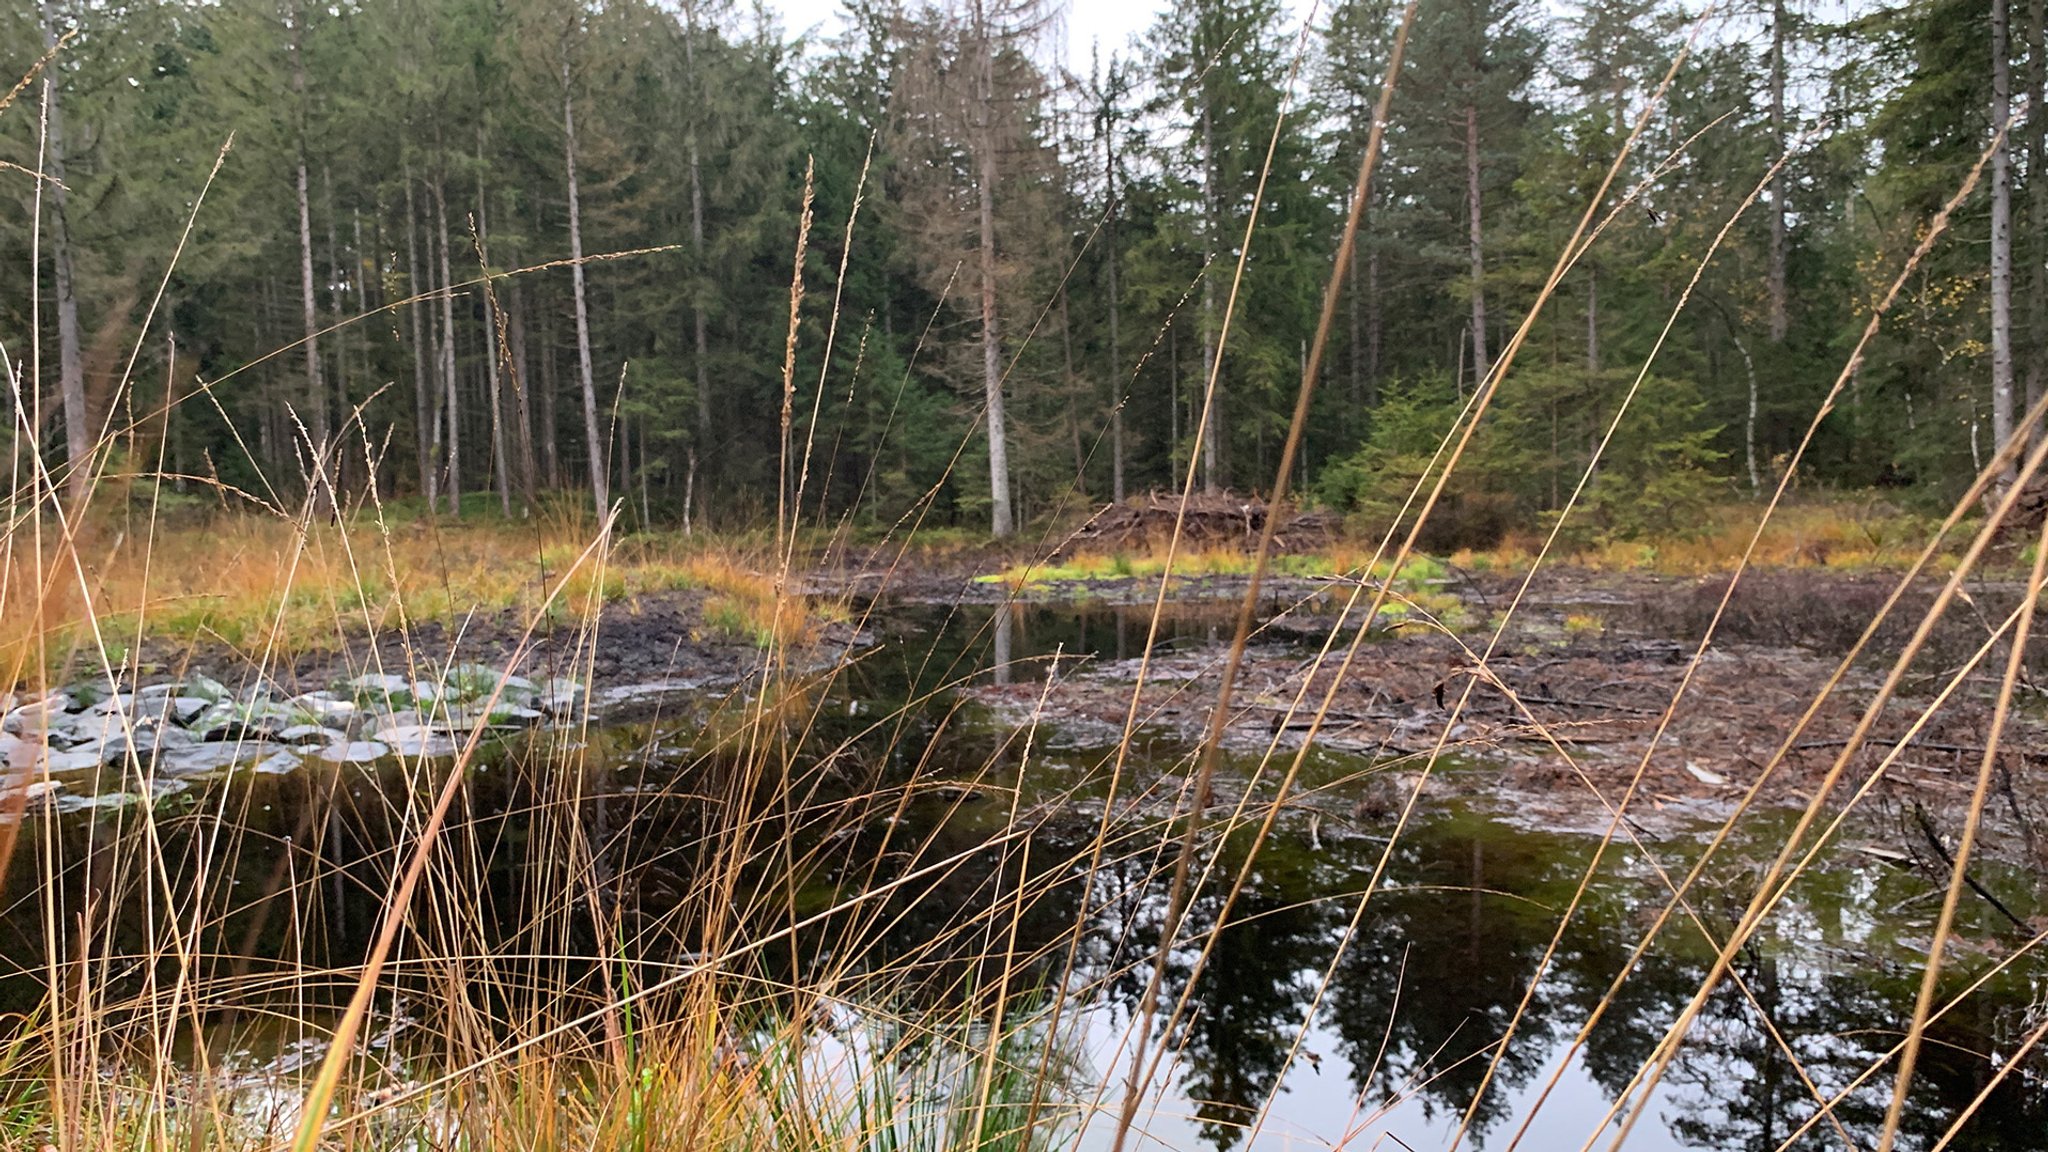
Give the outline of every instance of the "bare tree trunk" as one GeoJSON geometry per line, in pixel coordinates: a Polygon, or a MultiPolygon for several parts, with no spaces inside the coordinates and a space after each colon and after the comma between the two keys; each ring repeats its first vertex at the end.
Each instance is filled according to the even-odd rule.
{"type": "Polygon", "coordinates": [[[616,442],[619,472],[617,478],[619,486],[617,490],[622,494],[621,506],[623,516],[630,517],[634,511],[633,504],[634,491],[630,432],[631,418],[621,410],[622,404],[614,407],[616,442]]]}
{"type": "MultiPolygon", "coordinates": [[[[326,260],[328,268],[328,298],[331,322],[339,323],[345,310],[346,294],[341,275],[336,226],[337,215],[333,193],[330,166],[323,164],[323,206],[326,217],[326,260]]],[[[349,414],[348,359],[348,328],[335,331],[330,369],[331,396],[328,402],[333,413],[345,422],[349,414]]],[[[347,454],[336,448],[329,459],[329,481],[341,493],[349,490],[343,479],[347,454]]],[[[346,423],[336,425],[337,439],[345,432],[346,423]]]]}
{"type": "MultiPolygon", "coordinates": [[[[277,432],[277,389],[265,388],[258,409],[261,421],[258,430],[260,455],[265,469],[279,475],[283,468],[277,432]]],[[[262,279],[262,303],[255,315],[251,317],[252,347],[262,348],[276,346],[268,330],[268,322],[277,312],[275,284],[268,276],[262,279]]],[[[265,381],[270,383],[270,373],[265,372],[265,381]]]]}
{"type": "MultiPolygon", "coordinates": [[[[1991,205],[1991,287],[1992,415],[1994,445],[2002,448],[2011,438],[2014,427],[2014,408],[2011,321],[2011,175],[2009,140],[2002,139],[1992,158],[1991,205]]],[[[1992,0],[1991,16],[1992,52],[1990,117],[1994,133],[2004,130],[2010,114],[2009,0],[1992,0]]],[[[2014,471],[2008,462],[2004,478],[2009,481],[2014,471]]]]}
{"type": "Polygon", "coordinates": [[[1588,263],[1588,290],[1586,310],[1586,333],[1585,342],[1587,371],[1590,378],[1596,381],[1601,369],[1598,322],[1598,284],[1596,267],[1588,263]]]}
{"type": "Polygon", "coordinates": [[[1115,120],[1112,107],[1105,106],[1103,126],[1107,212],[1107,280],[1108,332],[1112,482],[1112,500],[1120,503],[1126,498],[1124,417],[1125,391],[1120,336],[1120,314],[1118,221],[1121,208],[1116,176],[1115,149],[1115,120]]]}
{"type": "Polygon", "coordinates": [[[549,488],[559,490],[563,485],[559,440],[559,428],[556,403],[559,389],[557,347],[554,337],[554,327],[550,314],[544,311],[541,345],[544,351],[541,360],[541,386],[538,397],[539,405],[540,442],[549,488]]]}
{"type": "Polygon", "coordinates": [[[408,158],[403,165],[410,303],[409,308],[414,349],[416,448],[420,487],[429,515],[437,510],[438,487],[430,441],[431,407],[431,387],[427,365],[427,350],[430,341],[422,305],[422,282],[417,239],[419,221],[415,202],[413,181],[408,158]]]}
{"type": "Polygon", "coordinates": [[[302,316],[305,340],[304,349],[307,379],[308,418],[312,442],[312,473],[307,479],[313,488],[315,505],[323,510],[331,506],[333,494],[322,481],[329,438],[326,395],[319,358],[316,295],[313,267],[306,151],[305,99],[305,73],[303,59],[303,9],[295,5],[290,14],[290,50],[296,124],[295,167],[300,259],[302,316]]]}
{"type": "Polygon", "coordinates": [[[445,191],[442,177],[437,175],[433,187],[437,226],[440,238],[440,274],[442,286],[442,369],[445,394],[448,504],[450,515],[460,518],[461,513],[461,492],[460,411],[456,369],[456,333],[453,310],[453,285],[449,251],[450,241],[445,208],[445,191]]]}
{"type": "MultiPolygon", "coordinates": [[[[695,281],[691,287],[698,425],[696,440],[708,450],[712,431],[712,407],[708,368],[707,318],[703,302],[702,278],[706,276],[704,202],[701,174],[701,159],[695,112],[697,77],[694,60],[695,4],[686,4],[685,61],[693,104],[686,140],[691,202],[691,228],[695,281]]],[[[683,523],[688,535],[692,519],[688,503],[694,495],[694,471],[697,450],[694,445],[690,450],[691,478],[686,484],[683,523]]]]}
{"type": "MultiPolygon", "coordinates": [[[[1770,184],[1771,208],[1767,284],[1769,338],[1773,344],[1782,343],[1788,330],[1787,307],[1787,214],[1783,168],[1772,176],[1770,184]]],[[[1787,145],[1785,103],[1786,73],[1786,25],[1788,17],[1784,0],[1773,0],[1771,39],[1769,54],[1771,100],[1770,117],[1774,155],[1782,155],[1787,145]]]]}
{"type": "Polygon", "coordinates": [[[1761,483],[1756,441],[1759,406],[1758,378],[1753,360],[1747,347],[1731,324],[1730,331],[1731,337],[1743,361],[1747,378],[1747,404],[1744,426],[1745,459],[1748,481],[1753,496],[1760,493],[1761,483]]]}
{"type": "MultiPolygon", "coordinates": [[[[326,217],[326,260],[328,268],[328,300],[331,322],[339,323],[345,311],[347,291],[341,271],[340,247],[337,237],[337,219],[330,167],[323,163],[323,207],[326,217]]],[[[334,333],[334,349],[330,363],[331,403],[337,405],[333,412],[345,416],[348,406],[349,392],[347,378],[347,329],[334,333]]]]}
{"type": "MultiPolygon", "coordinates": [[[[358,315],[366,315],[369,311],[369,283],[372,278],[365,267],[360,207],[356,206],[351,209],[353,238],[352,243],[350,280],[355,284],[358,315]]],[[[363,350],[363,364],[368,364],[368,350],[366,345],[363,350]]],[[[381,197],[378,211],[381,217],[381,197]]],[[[373,227],[379,222],[373,219],[373,227]]]]}
{"type": "Polygon", "coordinates": [[[1475,388],[1483,387],[1490,373],[1486,331],[1486,312],[1484,300],[1484,271],[1479,136],[1476,105],[1467,104],[1466,109],[1466,167],[1469,225],[1468,237],[1471,284],[1471,337],[1475,388]]]}
{"type": "Polygon", "coordinates": [[[686,468],[684,480],[682,530],[686,537],[693,534],[692,508],[698,465],[698,454],[695,446],[685,445],[686,468]]]}
{"type": "MultiPolygon", "coordinates": [[[[296,185],[299,226],[303,326],[307,384],[307,417],[315,455],[324,455],[328,437],[327,401],[319,357],[316,294],[312,257],[307,170],[302,150],[296,163],[296,185]]],[[[318,487],[318,475],[308,478],[318,487]]]]}
{"type": "Polygon", "coordinates": [[[2027,360],[2025,379],[2025,406],[2030,411],[2038,403],[2048,382],[2043,375],[2048,363],[2048,109],[2043,108],[2048,99],[2048,0],[2030,0],[2027,54],[2029,63],[2028,88],[2028,187],[2031,204],[2031,230],[2030,290],[2028,294],[2028,327],[2032,345],[2027,360]]]}
{"type": "Polygon", "coordinates": [[[1216,310],[1213,282],[1214,262],[1218,255],[1218,239],[1221,231],[1215,186],[1216,178],[1212,116],[1205,95],[1202,113],[1204,224],[1210,265],[1203,274],[1202,323],[1202,388],[1197,419],[1202,449],[1203,489],[1212,494],[1219,489],[1220,451],[1220,383],[1217,379],[1216,310]]]}
{"type": "MultiPolygon", "coordinates": [[[[515,400],[515,431],[518,441],[518,455],[523,499],[529,513],[534,502],[537,478],[532,407],[532,381],[526,336],[524,291],[521,280],[515,277],[509,284],[508,336],[512,363],[512,384],[515,400]]],[[[520,264],[515,254],[513,266],[520,264]]]]}
{"type": "Polygon", "coordinates": [[[1361,288],[1359,282],[1359,261],[1354,251],[1353,257],[1346,265],[1347,306],[1349,399],[1354,419],[1364,410],[1364,361],[1365,353],[1361,315],[1361,288]]]}
{"type": "Polygon", "coordinates": [[[1088,491],[1085,474],[1086,456],[1081,439],[1079,414],[1081,405],[1074,364],[1068,292],[1061,290],[1060,295],[1060,316],[1063,374],[1062,392],[1068,402],[1064,405],[1075,474],[1075,491],[1084,494],[1088,491]]]}
{"type": "MultiPolygon", "coordinates": [[[[66,428],[67,492],[74,505],[81,504],[91,487],[90,459],[95,438],[84,385],[79,317],[68,223],[68,188],[59,78],[62,72],[53,62],[43,74],[46,105],[45,165],[50,179],[46,186],[51,206],[51,237],[56,293],[61,401],[66,428]]],[[[45,51],[55,51],[58,40],[55,5],[45,0],[41,14],[45,51]]]]}
{"type": "Polygon", "coordinates": [[[646,420],[642,419],[637,423],[638,441],[638,454],[640,462],[640,482],[639,486],[642,528],[646,529],[651,523],[651,514],[649,469],[647,465],[648,450],[647,441],[646,420]]]}
{"type": "Polygon", "coordinates": [[[1181,408],[1180,383],[1180,363],[1178,355],[1178,328],[1169,322],[1167,333],[1169,348],[1169,432],[1168,449],[1169,479],[1176,485],[1180,483],[1181,408]]]}
{"type": "Polygon", "coordinates": [[[1366,275],[1366,403],[1370,406],[1377,404],[1378,396],[1377,386],[1381,370],[1383,324],[1379,290],[1380,246],[1368,240],[1367,244],[1366,275]]]}
{"type": "Polygon", "coordinates": [[[603,438],[600,428],[592,365],[580,219],[580,200],[576,162],[577,149],[569,62],[565,44],[561,68],[566,171],[573,293],[579,372],[589,465],[588,471],[594,503],[600,522],[606,514],[610,504],[603,438]]]}
{"type": "MultiPolygon", "coordinates": [[[[484,294],[485,310],[484,321],[486,361],[486,384],[492,441],[492,471],[501,506],[501,516],[511,518],[510,458],[505,434],[499,359],[500,351],[494,293],[488,290],[484,294]]],[[[487,199],[481,174],[483,170],[483,142],[480,128],[478,149],[479,155],[478,201],[476,226],[480,251],[488,252],[487,199]]]]}
{"type": "Polygon", "coordinates": [[[975,30],[979,39],[978,114],[978,196],[982,354],[991,488],[992,534],[999,539],[1012,535],[1014,528],[1009,481],[996,280],[996,246],[994,226],[994,188],[997,172],[993,135],[993,36],[977,4],[975,30]]]}

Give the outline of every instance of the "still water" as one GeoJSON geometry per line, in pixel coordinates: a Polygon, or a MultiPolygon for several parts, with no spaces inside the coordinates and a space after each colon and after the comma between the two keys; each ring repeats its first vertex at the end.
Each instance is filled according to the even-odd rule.
{"type": "MultiPolygon", "coordinates": [[[[1125,1148],[1443,1148],[1451,1142],[1531,981],[1537,988],[1471,1120],[1465,1147],[1544,1150],[1607,1145],[1601,1121],[1702,979],[1714,952],[1691,921],[1676,919],[1644,956],[1576,1055],[1570,1046],[1669,893],[1658,870],[1682,876],[1711,830],[1681,828],[1609,850],[1546,968],[1544,957],[1598,844],[1588,835],[1538,827],[1484,793],[1485,764],[1451,766],[1482,784],[1427,803],[1393,844],[1390,818],[1356,802],[1381,781],[1368,763],[1317,753],[1303,782],[1312,795],[1279,820],[1191,989],[1188,977],[1253,843],[1244,830],[1212,841],[1161,991],[1163,1004],[1188,1003],[1125,1148]],[[1385,876],[1361,914],[1360,898],[1384,858],[1385,876]]],[[[1155,734],[1134,742],[1108,806],[1113,750],[1088,726],[994,717],[953,690],[999,677],[1028,684],[1056,657],[1135,655],[1146,634],[1144,609],[901,610],[881,618],[884,640],[812,690],[792,734],[810,789],[785,845],[746,872],[766,923],[791,923],[880,885],[897,885],[856,920],[825,916],[758,958],[762,976],[791,979],[822,966],[926,971],[940,990],[999,981],[1067,990],[1075,1093],[1102,1106],[1077,1132],[1081,1148],[1112,1147],[1131,1035],[1165,917],[1172,802],[1189,769],[1187,748],[1155,734]]],[[[1708,1004],[1626,1148],[1776,1150],[1816,1115],[1815,1090],[1841,1103],[1790,1146],[1821,1150],[1874,1144],[1892,1085],[1889,1066],[1849,1087],[1891,1048],[1910,1014],[1939,893],[1924,871],[1841,850],[1801,882],[1708,1004]]],[[[577,745],[577,810],[618,916],[650,964],[688,955],[696,941],[672,919],[720,848],[706,842],[707,742],[745,695],[673,700],[590,732],[530,736],[497,748],[465,787],[454,858],[478,880],[472,928],[500,947],[526,932],[556,836],[542,825],[562,787],[561,747],[577,745]]],[[[176,877],[219,868],[221,978],[264,972],[264,958],[345,964],[368,946],[403,817],[390,800],[432,784],[431,771],[389,763],[283,776],[233,775],[162,801],[164,855],[176,877]],[[232,838],[206,832],[212,810],[237,814],[232,838]],[[323,878],[309,890],[294,882],[304,853],[323,878]]],[[[2048,1009],[2048,962],[2027,951],[1931,1027],[1906,1116],[1905,1148],[1929,1148],[2048,1009]]],[[[15,873],[0,942],[16,973],[0,980],[0,1009],[28,1010],[40,995],[45,900],[80,909],[120,809],[67,817],[46,845],[32,828],[22,849],[71,863],[46,890],[15,873]]],[[[1952,1148],[2048,1149],[2048,1066],[2037,1055],[2004,1078],[1952,1148]]],[[[1765,813],[1705,872],[1690,907],[1717,939],[1728,931],[1790,821],[1765,813]]],[[[1943,1003],[2030,939],[1976,900],[1964,905],[1943,1003]]],[[[1200,648],[1227,630],[1227,615],[1197,610],[1167,620],[1163,643],[1200,648]]],[[[2036,910],[2035,878],[1987,863],[1978,877],[2024,917],[2036,910]]],[[[142,953],[146,891],[106,914],[129,954],[142,953]]],[[[532,955],[595,955],[599,945],[587,923],[532,955]]],[[[1238,795],[1262,796],[1255,763],[1237,756],[1223,770],[1238,795]]]]}

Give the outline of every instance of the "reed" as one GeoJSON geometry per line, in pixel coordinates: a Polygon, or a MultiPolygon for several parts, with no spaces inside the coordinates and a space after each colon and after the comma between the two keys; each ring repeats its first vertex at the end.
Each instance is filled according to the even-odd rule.
{"type": "MultiPolygon", "coordinates": [[[[1939,669],[1934,700],[1902,692],[1927,634],[1989,564],[2021,489],[1993,486],[2008,465],[2027,481],[2048,456],[2019,437],[1939,523],[1871,504],[1788,497],[1798,455],[1769,501],[1727,505],[1693,531],[1652,542],[1564,548],[1559,525],[1441,563],[1416,553],[1416,538],[1550,293],[1641,189],[1595,198],[1517,335],[1387,532],[1305,555],[1183,546],[1036,560],[975,549],[1010,600],[1115,579],[1151,595],[1148,641],[1197,577],[1239,578],[1245,605],[1221,682],[1235,682],[1266,577],[1314,578],[1332,619],[1296,678],[1258,688],[1271,739],[1241,757],[1242,787],[1215,789],[1226,728],[1248,704],[1221,691],[1203,739],[1146,779],[1134,761],[1156,707],[1154,643],[1144,644],[1110,751],[1046,793],[1025,779],[1046,760],[1044,712],[1064,673],[1054,661],[1004,685],[1026,717],[991,737],[952,693],[981,672],[926,652],[902,699],[869,711],[847,684],[879,659],[857,644],[902,565],[968,550],[949,534],[918,529],[925,503],[866,540],[881,596],[808,591],[804,572],[846,565],[850,535],[807,526],[794,458],[773,535],[630,535],[566,502],[521,521],[440,518],[353,493],[330,515],[310,477],[272,479],[309,494],[296,510],[173,508],[146,471],[77,500],[34,459],[8,496],[0,574],[0,675],[23,692],[84,680],[166,680],[229,658],[269,675],[301,655],[396,636],[395,668],[461,672],[463,627],[488,614],[514,636],[476,692],[480,712],[506,703],[543,629],[587,682],[616,621],[669,605],[727,651],[732,675],[631,729],[610,727],[590,693],[530,731],[461,728],[453,750],[273,775],[237,770],[174,794],[146,749],[114,761],[131,801],[79,814],[30,798],[54,779],[33,753],[7,779],[4,867],[39,961],[8,977],[37,995],[7,1021],[0,1056],[0,1144],[60,1149],[555,1149],[1023,1152],[1070,1147],[1086,1133],[1129,1147],[1194,1032],[1199,973],[1241,931],[1276,827],[1299,810],[1312,752],[1374,623],[1400,615],[1450,668],[1402,766],[1377,861],[1343,893],[1336,956],[1296,972],[1310,1004],[1254,1114],[1206,1119],[1233,1136],[1259,1133],[1326,997],[1439,770],[1457,756],[1479,686],[1493,690],[1525,743],[1562,774],[1579,771],[1574,734],[1543,722],[1492,673],[1536,575],[1561,564],[1688,574],[1810,564],[1894,574],[1898,588],[1690,859],[1660,853],[1631,822],[1658,740],[1618,791],[1591,790],[1599,845],[1552,915],[1557,927],[1512,1011],[1451,1061],[1481,1067],[1459,1139],[1534,1024],[1527,1014],[1607,853],[1634,852],[1653,895],[1630,955],[1563,1032],[1576,1052],[1674,924],[1700,937],[1713,960],[1612,1109],[1618,1147],[1718,990],[1765,1010],[1735,961],[1881,775],[1859,758],[1887,708],[1912,713],[1913,733],[2016,631],[1996,687],[1998,735],[2026,678],[2024,641],[2042,571],[1965,667],[1939,669]],[[1700,888],[1717,853],[1756,824],[1756,797],[1830,697],[1855,692],[1861,718],[1767,867],[1704,902],[1700,888]],[[1859,675],[1870,634],[1926,587],[1940,588],[1876,688],[1859,675]],[[1447,585],[1459,569],[1521,576],[1479,627],[1447,585]],[[1115,989],[1135,1010],[1106,1024],[1093,1006],[1115,989]],[[440,648],[413,642],[426,624],[456,638],[440,648]]],[[[1922,993],[1900,1039],[1894,1102],[1908,1099],[1913,1061],[1946,1011],[1937,980],[1973,846],[1958,844],[1922,993]]],[[[1673,666],[1654,723],[1662,734],[1713,648],[1720,611],[1673,666]]],[[[1793,1082],[1835,1127],[1828,1087],[1775,1032],[1793,1082]]],[[[1996,784],[1994,738],[1967,799],[1973,833],[1996,784]]],[[[793,396],[805,267],[798,258],[784,383],[793,396]]],[[[1945,230],[1946,211],[1895,274],[1904,283],[1945,230]]],[[[1358,1111],[1378,1115],[1421,1089],[1414,1079],[1358,1111]]],[[[1577,637],[1604,631],[1600,617],[1574,613],[1563,626],[1577,637]]],[[[976,641],[1005,653],[1001,609],[976,641]]]]}

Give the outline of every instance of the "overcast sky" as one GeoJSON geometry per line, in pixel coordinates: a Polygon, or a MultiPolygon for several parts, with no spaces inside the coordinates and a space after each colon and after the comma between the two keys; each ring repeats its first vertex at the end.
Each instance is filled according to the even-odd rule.
{"type": "MultiPolygon", "coordinates": [[[[1086,71],[1092,43],[1099,41],[1105,56],[1148,27],[1158,12],[1166,6],[1166,0],[1077,0],[1070,4],[1059,4],[1064,25],[1064,50],[1060,58],[1071,70],[1086,71]]],[[[769,7],[781,12],[786,31],[793,36],[815,27],[827,36],[839,29],[840,0],[768,0],[769,7]]]]}

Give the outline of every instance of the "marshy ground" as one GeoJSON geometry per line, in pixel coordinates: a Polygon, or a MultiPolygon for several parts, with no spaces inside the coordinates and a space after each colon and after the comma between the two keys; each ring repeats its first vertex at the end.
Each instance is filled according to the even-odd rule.
{"type": "MultiPolygon", "coordinates": [[[[499,526],[442,527],[444,552],[400,535],[408,579],[357,581],[333,555],[348,538],[309,532],[291,587],[254,581],[246,607],[180,570],[175,616],[145,603],[112,688],[213,684],[223,690],[160,755],[124,745],[29,808],[0,930],[0,1001],[30,1012],[45,991],[43,926],[72,915],[116,964],[91,1036],[147,1046],[149,972],[173,970],[154,892],[163,886],[202,910],[192,996],[203,1018],[180,1040],[217,1072],[210,1092],[276,1109],[250,1138],[285,1129],[429,797],[456,786],[445,854],[407,937],[422,959],[388,973],[347,1124],[387,1145],[448,1123],[512,1124],[530,1084],[468,1104],[444,1093],[447,1070],[530,1043],[594,1087],[550,1121],[587,1134],[661,1094],[643,1079],[613,1086],[610,1011],[648,1012],[682,1095],[731,1076],[766,1077],[793,1053],[889,1051],[901,1076],[957,1076],[988,1056],[990,999],[1021,1013],[1016,1097],[1048,1109],[1047,1142],[1105,1147],[1124,1026],[1138,1006],[1249,566],[1242,549],[1197,548],[1168,576],[1157,552],[1069,554],[1054,563],[984,546],[765,549],[745,542],[630,538],[549,605],[567,547],[499,526]],[[186,770],[229,736],[266,755],[186,770]],[[1060,1077],[1019,1070],[1057,1050],[1060,1077]],[[509,713],[480,703],[502,686],[509,713]]],[[[1145,1128],[1162,1144],[1231,1146],[1277,1093],[1297,1105],[1273,1138],[1329,1140],[1361,1094],[1385,1101],[1372,1124],[1413,1141],[1468,1104],[1502,1021],[1584,1018],[1694,860],[1703,873],[1583,1056],[1531,1038],[1479,1117],[1535,1117],[1545,1062],[1567,1100],[1612,1101],[1741,916],[1740,900],[1828,773],[1943,577],[1911,586],[1803,729],[1793,727],[1899,582],[1886,565],[1775,563],[1747,574],[1701,649],[1728,586],[1724,576],[1581,557],[1523,586],[1515,555],[1415,559],[1361,637],[1362,612],[1389,573],[1362,549],[1334,542],[1278,558],[1262,586],[1205,816],[1187,937],[1213,952],[1205,972],[1172,969],[1161,995],[1192,1015],[1170,1032],[1178,1065],[1147,1088],[1145,1128]],[[1702,853],[1754,784],[1758,795],[1710,867],[1702,853]]],[[[1905,1014],[1985,739],[1997,677],[1978,659],[2020,590],[2003,575],[1969,582],[1820,810],[1842,822],[1711,1008],[1716,1029],[1687,1048],[1648,1148],[1723,1147],[1746,1125],[1825,1124],[1808,1093],[1755,1101],[1727,1089],[1800,1065],[1853,1127],[1875,1124],[1887,1040],[1861,1023],[1905,1014]]],[[[1980,1089],[1998,1043],[2037,1021],[2044,727],[2029,695],[2002,740],[1944,994],[1977,979],[1976,1017],[1937,1022],[1944,1058],[1914,1091],[1934,1124],[1980,1089]]],[[[2048,1107],[2033,1081],[2015,1078],[1989,1100],[1981,1130],[2031,1121],[2048,1107]]],[[[736,1097],[756,1120],[789,1107],[776,1083],[749,1081],[736,1097]]],[[[116,1062],[99,1108],[118,1116],[136,1064],[116,1062]]],[[[34,1075],[22,1074],[22,1130],[47,1129],[34,1075]]],[[[71,681],[91,684],[96,647],[69,647],[71,681]]],[[[90,726],[96,706],[77,695],[64,727],[90,726]]],[[[1533,1131],[1568,1139],[1555,1112],[1533,1131]]]]}

